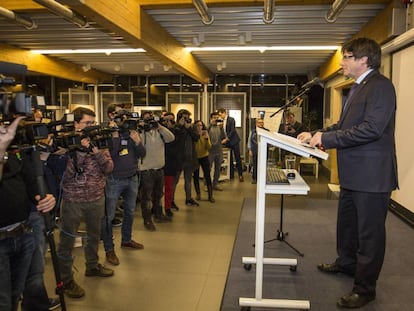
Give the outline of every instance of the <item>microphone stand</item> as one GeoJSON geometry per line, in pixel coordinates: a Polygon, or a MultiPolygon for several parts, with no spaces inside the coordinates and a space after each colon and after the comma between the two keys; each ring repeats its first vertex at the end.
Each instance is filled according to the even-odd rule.
{"type": "MultiPolygon", "coordinates": [[[[56,293],[59,297],[61,305],[60,307],[62,311],[66,311],[66,306],[64,298],[63,282],[62,282],[60,273],[59,266],[53,234],[54,229],[52,225],[52,216],[50,212],[46,213],[43,213],[45,226],[45,236],[50,248],[55,277],[56,283],[56,293]]],[[[46,185],[44,180],[43,167],[42,162],[40,158],[40,153],[34,145],[32,152],[32,159],[38,188],[40,197],[43,198],[46,196],[46,185]]]]}
{"type": "MultiPolygon", "coordinates": [[[[277,240],[286,244],[299,255],[299,256],[304,257],[304,253],[301,252],[287,241],[286,240],[285,238],[288,234],[288,232],[283,232],[283,221],[284,199],[284,194],[281,194],[280,220],[280,226],[278,230],[277,231],[277,236],[274,238],[264,241],[264,243],[268,243],[277,240]]],[[[283,118],[285,118],[285,113],[287,109],[288,108],[292,106],[295,101],[309,91],[312,86],[312,85],[307,87],[300,90],[300,92],[292,98],[284,105],[278,110],[270,116],[270,118],[277,114],[278,113],[283,110],[284,112],[283,118]]],[[[286,136],[286,128],[285,126],[284,133],[286,136]]]]}

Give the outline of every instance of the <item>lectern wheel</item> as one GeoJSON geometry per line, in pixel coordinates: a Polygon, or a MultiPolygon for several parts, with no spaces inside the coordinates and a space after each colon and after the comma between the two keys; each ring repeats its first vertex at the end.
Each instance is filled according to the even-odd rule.
{"type": "Polygon", "coordinates": [[[245,270],[250,271],[252,268],[252,264],[244,264],[244,266],[243,266],[245,270]]]}
{"type": "Polygon", "coordinates": [[[290,271],[295,272],[297,271],[297,266],[290,266],[289,270],[290,268],[290,271]]]}

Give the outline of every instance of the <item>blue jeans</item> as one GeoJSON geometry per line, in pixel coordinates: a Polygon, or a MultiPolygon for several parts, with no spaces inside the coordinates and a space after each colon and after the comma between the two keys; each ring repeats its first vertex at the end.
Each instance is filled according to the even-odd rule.
{"type": "Polygon", "coordinates": [[[219,153],[210,153],[209,156],[210,168],[214,163],[214,170],[213,185],[215,186],[219,184],[220,171],[222,162],[223,160],[223,155],[221,150],[219,153]]]}
{"type": "Polygon", "coordinates": [[[15,238],[8,238],[0,240],[0,291],[0,310],[17,310],[17,305],[20,297],[23,291],[26,279],[31,263],[35,246],[35,241],[33,233],[25,233],[15,238]]]}
{"type": "Polygon", "coordinates": [[[44,311],[49,309],[49,298],[44,284],[44,280],[43,276],[44,272],[44,264],[45,242],[44,231],[45,227],[44,218],[41,214],[36,211],[31,211],[28,222],[32,226],[35,240],[35,248],[29,272],[27,277],[23,295],[22,310],[39,311],[44,311]]]}
{"type": "Polygon", "coordinates": [[[109,251],[114,250],[114,245],[112,237],[113,233],[112,228],[112,221],[115,216],[116,208],[121,195],[123,199],[123,211],[122,234],[122,242],[130,242],[132,238],[132,229],[135,207],[136,209],[136,200],[138,192],[139,180],[136,174],[134,176],[127,178],[120,178],[118,179],[111,176],[107,177],[106,187],[105,191],[106,195],[105,208],[106,206],[106,213],[102,220],[101,235],[104,245],[105,251],[109,251]]]}

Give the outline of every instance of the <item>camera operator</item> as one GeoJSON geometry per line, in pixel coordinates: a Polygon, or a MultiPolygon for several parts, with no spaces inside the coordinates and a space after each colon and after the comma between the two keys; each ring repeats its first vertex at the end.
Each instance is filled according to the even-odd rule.
{"type": "Polygon", "coordinates": [[[35,238],[29,225],[28,227],[27,221],[30,211],[30,201],[36,204],[36,209],[41,213],[46,213],[53,209],[56,202],[54,196],[48,193],[43,199],[36,193],[40,193],[30,157],[29,153],[17,149],[7,150],[16,133],[16,128],[22,117],[17,117],[7,128],[0,124],[0,200],[2,204],[0,211],[0,260],[2,268],[0,271],[0,310],[17,310],[19,299],[23,291],[24,287],[35,252],[40,250],[35,244],[35,238]]]}
{"type": "Polygon", "coordinates": [[[199,206],[199,203],[192,198],[191,189],[191,182],[193,173],[198,167],[198,160],[195,148],[195,143],[199,140],[200,136],[197,131],[197,129],[193,126],[191,118],[190,119],[191,113],[185,109],[180,109],[177,114],[177,128],[176,137],[178,148],[181,152],[179,158],[180,172],[177,174],[175,183],[177,184],[181,174],[181,169],[184,173],[184,180],[185,198],[186,196],[185,204],[188,206],[199,206]]]}
{"type": "Polygon", "coordinates": [[[156,230],[151,218],[151,211],[149,207],[149,203],[152,198],[152,207],[154,215],[154,222],[160,223],[172,220],[163,214],[161,203],[161,199],[163,195],[164,177],[164,173],[163,169],[165,165],[165,144],[172,142],[175,138],[174,134],[165,127],[157,122],[152,116],[150,112],[144,112],[141,117],[143,122],[142,126],[143,130],[140,134],[143,143],[146,150],[146,156],[140,159],[139,166],[141,177],[141,202],[142,216],[144,221],[144,225],[147,230],[152,231],[156,230]]]}
{"type": "MultiPolygon", "coordinates": [[[[60,239],[57,254],[59,258],[59,266],[65,294],[72,298],[79,298],[85,295],[85,290],[75,282],[73,276],[73,258],[72,253],[77,232],[82,217],[86,224],[86,231],[87,237],[84,252],[86,263],[85,276],[111,277],[114,271],[98,263],[98,249],[101,231],[101,222],[104,215],[105,198],[104,191],[107,175],[113,171],[113,162],[108,150],[99,149],[91,144],[90,138],[86,137],[81,139],[81,146],[69,152],[70,157],[67,164],[62,184],[62,194],[63,202],[61,210],[61,224],[60,239]]],[[[90,109],[78,107],[73,112],[75,130],[79,132],[90,126],[95,125],[95,113],[90,109]]]]}
{"type": "Polygon", "coordinates": [[[109,263],[113,265],[118,265],[119,261],[114,249],[112,226],[112,221],[115,216],[116,207],[121,196],[123,200],[123,214],[121,247],[132,249],[144,249],[143,245],[132,240],[132,228],[137,195],[138,193],[139,181],[137,173],[138,167],[138,159],[145,156],[146,152],[144,146],[142,145],[139,133],[134,129],[123,129],[123,125],[128,115],[123,113],[122,107],[112,104],[107,107],[107,113],[109,120],[109,126],[118,130],[113,133],[111,142],[109,148],[112,159],[114,163],[114,168],[112,172],[107,178],[105,192],[105,215],[102,221],[101,235],[106,253],[106,258],[109,263]]]}

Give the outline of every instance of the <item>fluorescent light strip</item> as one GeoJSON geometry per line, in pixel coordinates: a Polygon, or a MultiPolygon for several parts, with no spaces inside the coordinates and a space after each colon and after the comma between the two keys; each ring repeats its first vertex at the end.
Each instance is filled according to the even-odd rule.
{"type": "Polygon", "coordinates": [[[258,51],[262,52],[269,51],[301,51],[306,50],[304,51],[321,50],[336,50],[340,48],[340,46],[252,46],[234,47],[225,46],[221,47],[186,47],[186,50],[190,52],[197,51],[224,51],[222,52],[229,51],[258,51]]]}
{"type": "Polygon", "coordinates": [[[76,49],[54,50],[31,50],[31,52],[38,54],[88,54],[99,53],[103,53],[108,55],[114,53],[142,53],[146,52],[144,49],[140,48],[136,49],[128,48],[123,48],[121,49],[76,49]]]}

